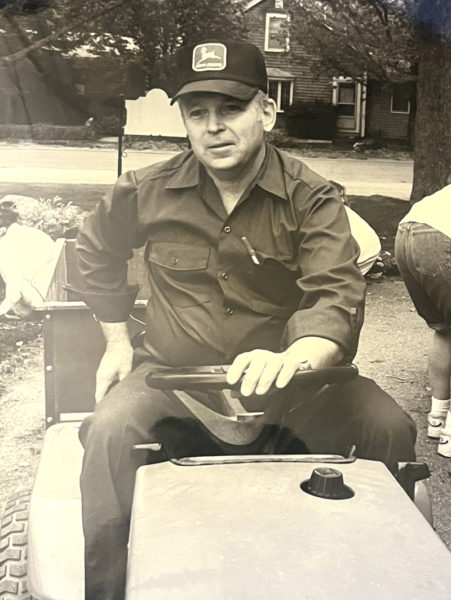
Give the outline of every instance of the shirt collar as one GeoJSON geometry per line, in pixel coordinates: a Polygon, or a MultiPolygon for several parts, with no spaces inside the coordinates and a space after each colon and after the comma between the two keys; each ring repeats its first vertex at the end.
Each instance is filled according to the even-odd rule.
{"type": "Polygon", "coordinates": [[[200,165],[199,161],[195,156],[192,151],[189,151],[181,165],[174,173],[171,177],[170,180],[166,185],[166,189],[178,189],[196,187],[199,185],[200,177],[199,171],[200,165]]]}
{"type": "Polygon", "coordinates": [[[267,143],[265,159],[255,184],[257,185],[266,191],[283,199],[287,200],[289,199],[286,188],[282,163],[276,150],[271,144],[267,143]]]}
{"type": "MultiPolygon", "coordinates": [[[[289,200],[286,188],[282,164],[275,148],[270,144],[266,144],[266,152],[264,161],[259,174],[254,183],[266,191],[283,199],[289,200]]],[[[200,182],[200,163],[191,150],[180,167],[175,171],[170,180],[166,185],[166,189],[177,189],[194,187],[198,187],[200,182]]]]}

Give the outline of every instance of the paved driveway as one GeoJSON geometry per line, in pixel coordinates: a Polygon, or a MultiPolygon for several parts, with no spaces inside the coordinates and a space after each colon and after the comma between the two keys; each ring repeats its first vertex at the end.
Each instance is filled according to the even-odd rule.
{"type": "MultiPolygon", "coordinates": [[[[10,145],[4,144],[0,145],[0,181],[6,182],[29,183],[94,183],[109,184],[115,181],[117,173],[117,151],[113,148],[74,148],[27,144],[10,145]]],[[[360,157],[355,159],[305,158],[305,162],[312,168],[327,178],[336,180],[345,185],[349,194],[356,195],[368,195],[379,194],[409,200],[413,171],[413,161],[381,159],[365,159],[360,157]]],[[[164,152],[127,150],[123,160],[123,171],[138,168],[168,159],[174,153],[164,152]]]]}

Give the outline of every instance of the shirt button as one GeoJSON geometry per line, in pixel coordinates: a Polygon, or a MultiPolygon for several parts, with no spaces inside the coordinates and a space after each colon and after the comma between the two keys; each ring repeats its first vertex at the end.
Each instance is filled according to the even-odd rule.
{"type": "Polygon", "coordinates": [[[176,257],[172,257],[170,260],[170,264],[174,266],[178,264],[178,259],[176,257]]]}
{"type": "Polygon", "coordinates": [[[234,314],[234,309],[230,307],[226,307],[225,310],[226,315],[231,316],[234,314]]]}
{"type": "Polygon", "coordinates": [[[223,227],[223,229],[225,233],[230,233],[231,231],[231,227],[227,225],[223,227]]]}
{"type": "Polygon", "coordinates": [[[228,272],[224,272],[222,273],[221,273],[220,277],[224,280],[228,280],[230,275],[228,272]]]}

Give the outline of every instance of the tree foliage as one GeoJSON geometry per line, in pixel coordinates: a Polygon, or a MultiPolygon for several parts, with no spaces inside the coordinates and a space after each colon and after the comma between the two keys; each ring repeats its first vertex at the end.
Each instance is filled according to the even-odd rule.
{"type": "Polygon", "coordinates": [[[371,78],[390,83],[408,81],[414,79],[416,66],[418,61],[418,48],[413,17],[415,0],[289,0],[289,9],[291,13],[292,35],[309,53],[320,58],[321,64],[324,69],[335,74],[338,72],[346,76],[361,77],[364,72],[371,78]]]}
{"type": "Polygon", "coordinates": [[[165,83],[170,86],[172,75],[171,60],[177,47],[185,43],[190,43],[206,37],[221,39],[241,37],[245,31],[243,16],[244,0],[130,0],[79,0],[75,3],[71,0],[3,0],[3,6],[0,10],[0,26],[6,34],[16,34],[21,41],[21,48],[15,48],[1,58],[1,62],[16,62],[28,56],[32,52],[39,49],[51,49],[66,54],[82,50],[93,55],[110,55],[140,62],[145,68],[150,85],[165,83]]]}

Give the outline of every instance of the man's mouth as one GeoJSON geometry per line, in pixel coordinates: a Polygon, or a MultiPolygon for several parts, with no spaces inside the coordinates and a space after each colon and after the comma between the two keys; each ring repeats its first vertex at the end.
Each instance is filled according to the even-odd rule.
{"type": "Polygon", "coordinates": [[[220,143],[212,144],[207,147],[210,149],[220,149],[227,148],[233,145],[231,142],[222,142],[220,143]]]}

